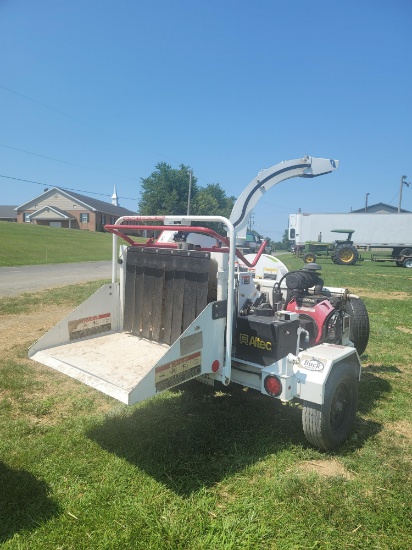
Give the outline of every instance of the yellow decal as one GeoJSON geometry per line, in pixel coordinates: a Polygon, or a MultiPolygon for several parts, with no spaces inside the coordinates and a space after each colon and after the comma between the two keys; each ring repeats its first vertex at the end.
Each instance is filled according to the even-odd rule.
{"type": "Polygon", "coordinates": [[[271,351],[272,351],[272,342],[268,341],[265,341],[256,336],[249,336],[248,334],[240,333],[239,336],[239,343],[242,344],[264,350],[271,351]]]}

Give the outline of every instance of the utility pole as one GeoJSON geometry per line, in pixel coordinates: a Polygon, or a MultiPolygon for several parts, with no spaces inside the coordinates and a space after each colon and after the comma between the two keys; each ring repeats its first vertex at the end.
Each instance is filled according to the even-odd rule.
{"type": "Polygon", "coordinates": [[[189,173],[189,187],[188,191],[187,210],[187,215],[190,215],[190,208],[191,196],[192,178],[192,170],[190,170],[189,173]]]}
{"type": "Polygon", "coordinates": [[[370,194],[371,193],[366,193],[365,204],[365,213],[367,213],[368,203],[368,197],[370,194]]]}
{"type": "Polygon", "coordinates": [[[410,182],[403,181],[405,180],[407,176],[405,175],[404,174],[401,178],[400,185],[399,199],[398,208],[398,213],[402,212],[401,211],[401,207],[402,195],[403,185],[405,185],[409,187],[411,185],[410,182]]]}

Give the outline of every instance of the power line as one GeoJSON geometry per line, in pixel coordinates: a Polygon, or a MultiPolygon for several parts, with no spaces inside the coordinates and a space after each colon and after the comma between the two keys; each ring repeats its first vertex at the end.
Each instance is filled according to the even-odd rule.
{"type": "Polygon", "coordinates": [[[83,120],[61,110],[55,108],[45,103],[32,98],[28,96],[3,85],[0,85],[0,88],[12,93],[25,99],[29,101],[37,104],[45,108],[58,113],[64,116],[91,128],[99,132],[101,132],[131,144],[127,139],[116,135],[108,131],[101,128],[95,126],[83,120]]]}
{"type": "MultiPolygon", "coordinates": [[[[117,135],[107,130],[100,128],[89,123],[64,111],[55,108],[45,103],[30,97],[29,96],[16,91],[6,86],[0,84],[0,88],[41,106],[71,119],[91,128],[96,131],[100,132],[134,146],[133,142],[122,136],[117,135]]],[[[15,148],[14,149],[55,161],[76,166],[90,170],[98,171],[98,170],[80,165],[45,156],[15,148]]],[[[161,157],[170,162],[178,162],[177,159],[173,159],[163,154],[158,153],[158,152],[148,148],[143,145],[139,146],[152,154],[161,157]]],[[[136,178],[127,177],[124,179],[129,179],[137,181],[136,178]]],[[[110,174],[119,177],[124,177],[114,174],[110,174]]],[[[203,179],[211,179],[209,178],[205,178],[202,176],[203,179]]],[[[14,147],[8,147],[12,149],[14,147]]]]}
{"type": "MultiPolygon", "coordinates": [[[[120,140],[131,145],[135,146],[135,143],[122,136],[120,136],[102,128],[96,126],[79,118],[69,114],[61,110],[55,108],[45,103],[32,98],[28,96],[3,85],[0,85],[0,88],[12,93],[25,99],[29,101],[37,104],[45,108],[58,113],[73,120],[91,128],[96,131],[102,133],[120,140]]],[[[169,159],[166,155],[162,155],[157,152],[150,149],[145,146],[140,144],[140,147],[144,149],[150,153],[154,155],[159,156],[171,161],[177,162],[176,159],[169,159]]]]}
{"type": "Polygon", "coordinates": [[[82,165],[59,159],[36,153],[15,147],[0,143],[0,146],[6,148],[39,157],[69,165],[70,165],[97,172],[113,176],[124,179],[129,179],[134,181],[138,181],[138,179],[107,172],[89,167],[82,165]]]}
{"type": "MultiPolygon", "coordinates": [[[[13,177],[0,174],[0,177],[13,180],[25,182],[44,186],[53,187],[57,187],[54,185],[46,184],[42,182],[13,177]]],[[[109,194],[100,193],[76,189],[58,186],[59,189],[76,192],[90,194],[103,196],[108,197],[112,196],[109,194]]],[[[119,199],[130,200],[138,200],[137,198],[123,197],[118,197],[119,199]]]]}
{"type": "Polygon", "coordinates": [[[398,191],[391,200],[388,204],[391,205],[391,204],[399,194],[399,191],[398,191]]]}

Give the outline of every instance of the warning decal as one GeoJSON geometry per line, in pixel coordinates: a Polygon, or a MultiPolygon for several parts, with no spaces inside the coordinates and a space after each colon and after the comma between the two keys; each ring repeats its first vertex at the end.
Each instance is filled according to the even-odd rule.
{"type": "Polygon", "coordinates": [[[68,322],[68,327],[70,339],[73,340],[90,336],[111,330],[111,313],[105,313],[98,315],[89,317],[71,321],[68,322]]]}
{"type": "Polygon", "coordinates": [[[179,384],[201,374],[201,351],[181,357],[171,362],[160,366],[155,369],[155,381],[156,391],[161,391],[179,384]]]}

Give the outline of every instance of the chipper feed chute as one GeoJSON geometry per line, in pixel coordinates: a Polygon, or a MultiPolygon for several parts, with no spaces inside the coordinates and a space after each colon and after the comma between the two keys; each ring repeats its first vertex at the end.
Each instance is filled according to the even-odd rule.
{"type": "Polygon", "coordinates": [[[200,375],[213,372],[217,365],[223,364],[225,319],[223,315],[216,315],[216,305],[207,303],[210,254],[206,252],[136,248],[132,248],[124,255],[125,261],[121,276],[123,282],[105,285],[31,347],[29,353],[31,358],[77,379],[127,404],[132,404],[147,398],[158,392],[200,375]],[[205,333],[215,344],[204,348],[205,333]]]}

